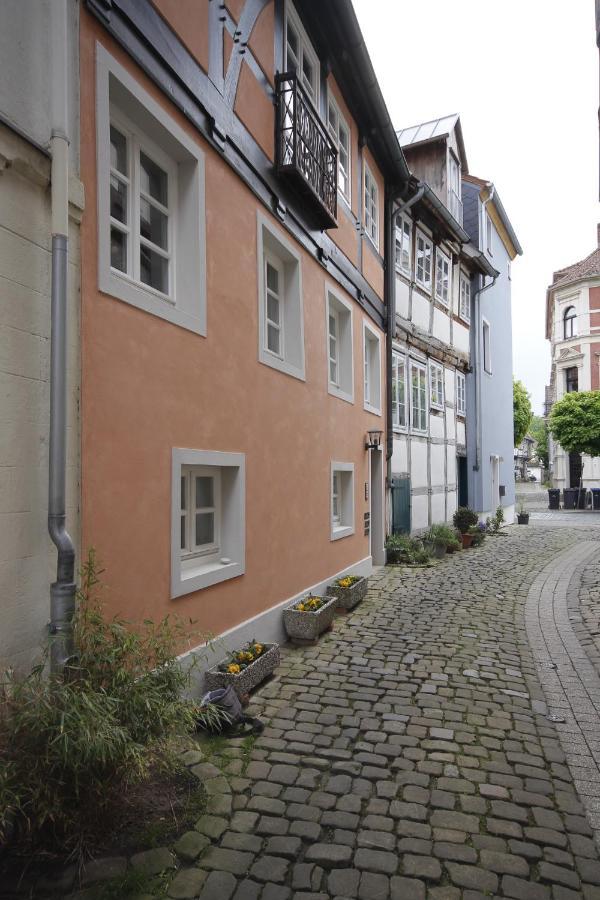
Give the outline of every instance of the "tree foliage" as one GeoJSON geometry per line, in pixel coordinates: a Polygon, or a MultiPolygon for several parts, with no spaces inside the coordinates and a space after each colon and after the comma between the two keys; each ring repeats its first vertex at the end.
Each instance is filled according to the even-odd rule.
{"type": "Polygon", "coordinates": [[[543,417],[534,415],[529,428],[529,432],[536,442],[535,453],[543,468],[547,469],[549,464],[548,453],[548,426],[543,417]]]}
{"type": "Polygon", "coordinates": [[[600,456],[600,391],[584,391],[565,394],[562,399],[553,405],[549,421],[549,428],[554,438],[567,453],[574,452],[591,456],[600,456]]]}
{"type": "Polygon", "coordinates": [[[532,419],[532,410],[530,396],[522,382],[518,380],[513,380],[513,407],[514,429],[514,446],[518,447],[527,433],[532,419]]]}

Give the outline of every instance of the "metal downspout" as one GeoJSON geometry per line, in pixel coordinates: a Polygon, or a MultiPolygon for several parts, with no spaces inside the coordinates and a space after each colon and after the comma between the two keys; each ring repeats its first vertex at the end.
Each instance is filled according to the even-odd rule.
{"type": "Polygon", "coordinates": [[[393,199],[391,195],[388,201],[389,207],[385,222],[388,230],[386,237],[386,248],[388,264],[387,275],[387,307],[386,330],[386,487],[391,490],[393,445],[392,394],[392,345],[395,334],[396,314],[396,285],[395,262],[395,224],[397,216],[409,209],[420,200],[424,193],[425,185],[419,181],[416,193],[393,212],[393,199]]]}
{"type": "Polygon", "coordinates": [[[57,549],[57,578],[50,588],[50,623],[51,647],[50,656],[51,672],[60,674],[73,651],[72,619],[75,607],[75,587],[74,576],[75,550],[73,542],[66,529],[66,387],[67,338],[66,334],[68,255],[68,180],[69,176],[67,114],[67,67],[68,59],[67,26],[67,0],[54,0],[50,7],[50,30],[52,54],[51,81],[52,100],[51,173],[52,240],[51,325],[49,472],[48,531],[57,549]]]}

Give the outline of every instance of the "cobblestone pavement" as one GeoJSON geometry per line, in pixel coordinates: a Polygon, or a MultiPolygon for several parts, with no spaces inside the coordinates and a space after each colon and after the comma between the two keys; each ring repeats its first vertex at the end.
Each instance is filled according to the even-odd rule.
{"type": "Polygon", "coordinates": [[[278,675],[253,698],[252,710],[269,724],[252,746],[232,741],[203,766],[213,806],[186,840],[188,862],[171,883],[169,896],[207,900],[324,900],[329,897],[368,900],[479,900],[491,896],[522,900],[600,900],[600,857],[576,787],[600,782],[593,732],[599,697],[579,693],[595,673],[582,649],[598,649],[600,529],[565,528],[512,527],[501,536],[488,538],[483,547],[448,556],[432,569],[380,569],[372,578],[367,599],[314,648],[286,649],[278,675]],[[591,764],[577,767],[577,724],[591,764]],[[568,720],[557,725],[546,718],[546,703],[568,720]]]}
{"type": "Polygon", "coordinates": [[[591,510],[565,510],[551,511],[547,510],[543,511],[538,509],[530,512],[530,521],[535,524],[554,525],[574,527],[595,527],[600,526],[600,512],[596,512],[591,510]]]}

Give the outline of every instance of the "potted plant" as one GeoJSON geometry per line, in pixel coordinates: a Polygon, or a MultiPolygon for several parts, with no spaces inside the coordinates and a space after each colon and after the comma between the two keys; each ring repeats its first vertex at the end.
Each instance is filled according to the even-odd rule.
{"type": "Polygon", "coordinates": [[[518,510],[517,519],[519,525],[525,525],[529,524],[529,514],[524,507],[523,503],[521,503],[518,510]]]}
{"type": "Polygon", "coordinates": [[[469,532],[472,537],[472,546],[475,547],[480,546],[484,542],[487,532],[486,525],[483,521],[479,521],[478,524],[470,527],[469,532]]]}
{"type": "Polygon", "coordinates": [[[453,516],[453,523],[455,527],[460,534],[463,548],[465,549],[471,546],[473,537],[470,532],[470,528],[477,525],[478,519],[477,515],[473,510],[468,507],[458,507],[453,516]]]}
{"type": "Polygon", "coordinates": [[[445,556],[449,538],[448,533],[449,529],[445,526],[437,525],[432,525],[423,537],[424,544],[432,547],[433,554],[436,558],[440,559],[445,556]]]}
{"type": "Polygon", "coordinates": [[[336,596],[322,597],[310,594],[283,610],[283,620],[285,629],[292,642],[299,645],[315,644],[320,634],[331,627],[336,607],[336,596]]]}
{"type": "Polygon", "coordinates": [[[424,565],[428,563],[431,554],[420,539],[401,534],[392,534],[387,537],[385,546],[387,552],[385,561],[389,564],[402,564],[412,566],[424,565]]]}
{"type": "Polygon", "coordinates": [[[368,585],[368,579],[362,576],[350,575],[337,580],[327,588],[327,594],[337,598],[336,609],[342,611],[346,612],[354,608],[364,597],[366,593],[368,585]]]}
{"type": "Polygon", "coordinates": [[[205,679],[207,690],[213,690],[220,687],[232,686],[240,697],[248,693],[270,675],[278,665],[280,661],[279,645],[275,643],[261,643],[253,640],[241,648],[231,653],[206,672],[205,679]]]}

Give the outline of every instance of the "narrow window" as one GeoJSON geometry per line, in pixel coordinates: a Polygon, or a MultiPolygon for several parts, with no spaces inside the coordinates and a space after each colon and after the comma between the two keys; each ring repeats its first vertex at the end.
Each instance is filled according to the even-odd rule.
{"type": "Polygon", "coordinates": [[[459,312],[460,317],[466,322],[470,322],[471,285],[468,277],[461,273],[460,280],[460,289],[459,312]]]}
{"type": "Polygon", "coordinates": [[[169,175],[145,153],[139,150],[139,218],[140,240],[140,277],[141,281],[164,294],[169,294],[169,175]]]}
{"type": "Polygon", "coordinates": [[[308,94],[314,105],[318,108],[319,92],[319,63],[318,58],[293,6],[288,0],[286,4],[286,14],[285,71],[296,73],[300,82],[308,94]]]}
{"type": "Polygon", "coordinates": [[[266,349],[282,360],[284,356],[283,346],[284,338],[283,312],[284,294],[284,269],[280,261],[270,254],[265,254],[265,300],[266,334],[266,349]]]}
{"type": "Polygon", "coordinates": [[[565,370],[565,374],[566,392],[569,393],[578,391],[578,371],[577,367],[570,367],[565,370]]]}
{"type": "Polygon", "coordinates": [[[345,537],[354,533],[354,467],[352,463],[338,462],[332,462],[331,467],[330,496],[330,514],[331,540],[336,540],[345,537]]]}
{"type": "Polygon", "coordinates": [[[378,189],[374,178],[369,168],[365,162],[364,191],[364,221],[366,233],[377,249],[378,247],[378,189]]]}
{"type": "Polygon", "coordinates": [[[569,306],[565,311],[563,318],[563,331],[564,339],[568,339],[573,337],[577,334],[576,327],[576,311],[574,306],[569,306]]]}
{"type": "Polygon", "coordinates": [[[411,361],[410,367],[411,371],[411,428],[416,431],[423,432],[427,431],[427,399],[426,376],[426,369],[424,365],[411,361]]]}
{"type": "Polygon", "coordinates": [[[400,354],[393,350],[392,357],[392,420],[394,428],[404,428],[406,425],[406,399],[405,366],[405,358],[400,354]]]}
{"type": "Polygon", "coordinates": [[[195,467],[182,467],[181,484],[181,546],[182,558],[189,558],[194,556],[219,553],[219,511],[220,479],[218,471],[195,467]]]}
{"type": "Polygon", "coordinates": [[[411,271],[411,221],[402,216],[396,221],[395,250],[395,262],[397,270],[410,277],[411,271]]]}
{"type": "Polygon", "coordinates": [[[350,158],[350,131],[337,105],[330,95],[328,102],[328,128],[338,148],[338,189],[349,205],[351,201],[351,181],[350,158]]]}
{"type": "Polygon", "coordinates": [[[482,327],[483,358],[484,371],[490,375],[492,371],[491,366],[491,356],[490,333],[490,326],[488,322],[484,320],[482,327]]]}
{"type": "Polygon", "coordinates": [[[381,345],[379,335],[364,322],[363,329],[364,388],[364,408],[379,415],[381,411],[381,345]]]}
{"type": "Polygon", "coordinates": [[[421,232],[417,231],[416,244],[416,281],[429,292],[431,291],[432,281],[431,275],[432,273],[432,244],[421,232]]]}
{"type": "Polygon", "coordinates": [[[332,474],[332,523],[335,529],[341,524],[341,491],[340,487],[341,475],[339,471],[334,470],[332,474]]]}
{"type": "Polygon", "coordinates": [[[458,415],[465,415],[466,409],[466,402],[465,379],[464,373],[456,372],[456,410],[458,415]]]}
{"type": "Polygon", "coordinates": [[[445,306],[449,306],[450,290],[450,258],[437,247],[436,254],[436,287],[435,292],[436,296],[445,306]]]}
{"type": "Polygon", "coordinates": [[[433,407],[440,409],[444,409],[444,372],[443,367],[436,363],[430,363],[430,402],[433,407]]]}
{"type": "Polygon", "coordinates": [[[130,194],[129,161],[129,151],[127,137],[111,124],[110,129],[110,263],[112,268],[128,274],[131,255],[130,247],[131,237],[129,202],[130,194]]]}
{"type": "Polygon", "coordinates": [[[332,385],[339,388],[339,319],[336,311],[330,308],[329,313],[329,377],[332,385]]]}
{"type": "Polygon", "coordinates": [[[460,178],[460,165],[454,155],[450,151],[449,158],[449,208],[453,217],[462,225],[463,219],[463,213],[461,197],[460,178]]]}

